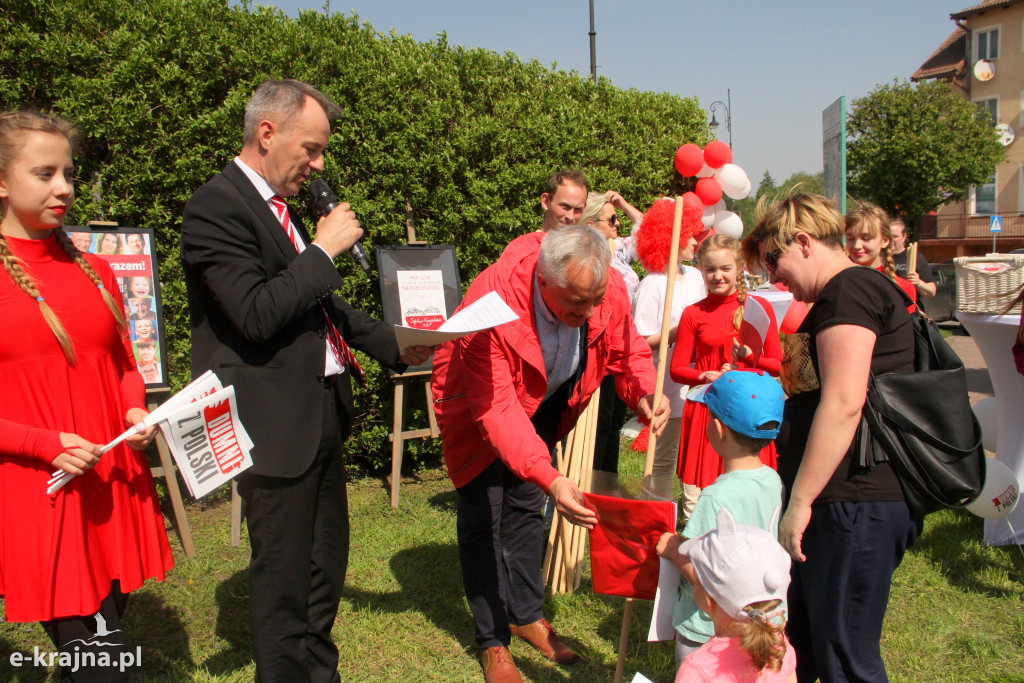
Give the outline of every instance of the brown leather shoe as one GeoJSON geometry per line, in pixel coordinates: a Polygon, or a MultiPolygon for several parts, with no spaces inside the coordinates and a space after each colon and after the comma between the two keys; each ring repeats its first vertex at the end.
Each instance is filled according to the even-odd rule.
{"type": "Polygon", "coordinates": [[[533,623],[523,626],[512,626],[511,630],[514,635],[524,640],[534,647],[550,660],[559,664],[570,664],[579,661],[580,657],[562,642],[553,627],[543,618],[533,623]]]}
{"type": "Polygon", "coordinates": [[[507,647],[501,646],[495,646],[483,650],[480,656],[486,683],[524,683],[507,647]]]}

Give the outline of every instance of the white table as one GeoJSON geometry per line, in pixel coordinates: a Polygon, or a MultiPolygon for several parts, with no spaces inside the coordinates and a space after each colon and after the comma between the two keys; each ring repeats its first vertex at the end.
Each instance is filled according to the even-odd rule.
{"type": "MultiPolygon", "coordinates": [[[[1003,316],[969,313],[957,311],[956,317],[971,335],[984,358],[998,403],[998,413],[997,458],[1014,472],[1019,481],[1024,481],[1024,377],[1017,373],[1011,350],[1020,322],[1020,314],[1010,314],[1003,316]]],[[[1019,504],[1006,519],[985,519],[984,532],[984,542],[995,545],[1024,544],[1024,504],[1019,504]]]]}
{"type": "Polygon", "coordinates": [[[793,301],[793,296],[790,292],[771,289],[765,290],[755,290],[748,293],[765,300],[772,306],[777,325],[781,326],[784,317],[789,307],[793,301]]]}

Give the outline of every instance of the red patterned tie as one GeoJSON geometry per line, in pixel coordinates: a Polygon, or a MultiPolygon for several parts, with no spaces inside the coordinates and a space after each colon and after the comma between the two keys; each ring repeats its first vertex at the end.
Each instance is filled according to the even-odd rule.
{"type": "MultiPolygon", "coordinates": [[[[365,386],[365,376],[353,353],[321,304],[321,309],[324,317],[326,334],[330,348],[341,366],[348,368],[362,386],[365,386]]],[[[291,222],[287,205],[282,197],[275,195],[269,199],[274,212],[297,252],[301,252],[305,248],[291,222]]]]}

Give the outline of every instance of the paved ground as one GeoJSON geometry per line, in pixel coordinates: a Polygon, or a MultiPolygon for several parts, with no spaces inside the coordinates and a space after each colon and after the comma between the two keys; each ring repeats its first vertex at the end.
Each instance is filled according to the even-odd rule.
{"type": "Polygon", "coordinates": [[[972,338],[966,334],[962,327],[946,328],[954,330],[954,335],[947,339],[948,343],[964,362],[967,370],[968,389],[972,404],[981,398],[993,396],[994,394],[989,374],[981,354],[972,338]]]}

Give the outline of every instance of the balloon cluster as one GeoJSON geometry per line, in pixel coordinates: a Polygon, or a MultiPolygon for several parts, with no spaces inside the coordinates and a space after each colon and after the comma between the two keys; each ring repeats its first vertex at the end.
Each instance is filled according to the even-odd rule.
{"type": "Polygon", "coordinates": [[[680,147],[675,154],[674,163],[676,170],[684,177],[697,177],[694,190],[683,195],[684,202],[701,210],[703,224],[707,233],[700,235],[700,240],[712,231],[719,234],[726,234],[738,239],[742,236],[743,226],[741,218],[733,212],[726,210],[723,194],[733,199],[743,199],[750,194],[752,187],[746,172],[740,167],[732,163],[732,150],[723,142],[715,140],[708,143],[703,150],[696,144],[688,143],[680,147]]]}

